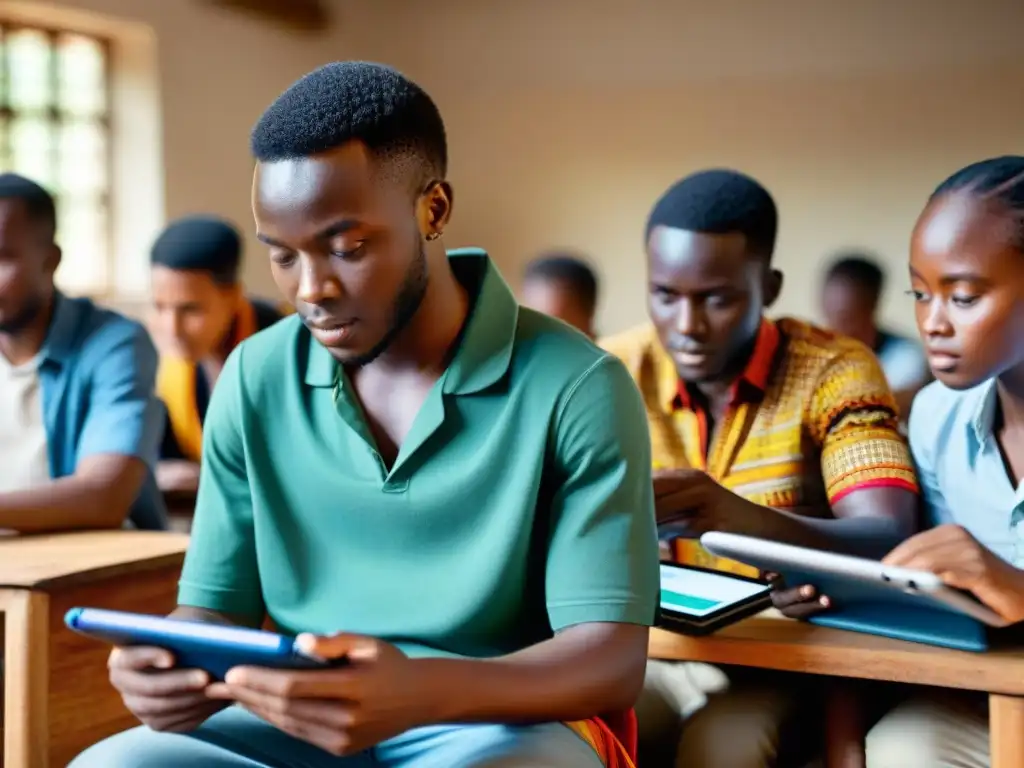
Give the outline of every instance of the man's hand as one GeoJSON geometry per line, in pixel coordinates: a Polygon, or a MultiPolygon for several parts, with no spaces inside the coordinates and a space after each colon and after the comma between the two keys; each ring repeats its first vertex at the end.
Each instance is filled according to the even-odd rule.
{"type": "Polygon", "coordinates": [[[1008,621],[1015,622],[1024,620],[1024,571],[1010,565],[982,545],[965,529],[956,525],[943,525],[913,536],[898,546],[883,559],[885,564],[936,573],[949,586],[970,591],[982,602],[1008,621]]]}
{"type": "Polygon", "coordinates": [[[225,702],[208,699],[205,690],[209,682],[208,674],[198,669],[174,669],[174,657],[166,650],[146,647],[114,648],[108,660],[110,682],[121,695],[126,708],[144,724],[156,731],[187,732],[195,729],[214,713],[224,708],[225,702]]]}
{"type": "Polygon", "coordinates": [[[733,493],[719,484],[705,472],[693,469],[655,470],[653,478],[657,521],[659,525],[669,524],[680,529],[680,534],[695,538],[708,531],[723,531],[756,536],[758,518],[767,513],[765,509],[733,493]]]}
{"type": "Polygon", "coordinates": [[[291,671],[239,666],[229,672],[224,683],[214,683],[207,691],[211,698],[235,701],[259,717],[283,731],[337,756],[352,755],[413,728],[426,724],[437,708],[433,703],[435,694],[419,672],[416,662],[409,659],[395,646],[369,637],[342,634],[331,637],[301,635],[298,642],[304,652],[326,659],[347,659],[347,664],[331,670],[291,671]]]}

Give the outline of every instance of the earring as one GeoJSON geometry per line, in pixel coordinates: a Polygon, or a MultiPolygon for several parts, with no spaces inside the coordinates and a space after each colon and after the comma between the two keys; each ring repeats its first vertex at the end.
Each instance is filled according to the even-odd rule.
{"type": "Polygon", "coordinates": [[[440,238],[442,233],[437,231],[426,234],[425,240],[429,242],[434,241],[440,238]]]}

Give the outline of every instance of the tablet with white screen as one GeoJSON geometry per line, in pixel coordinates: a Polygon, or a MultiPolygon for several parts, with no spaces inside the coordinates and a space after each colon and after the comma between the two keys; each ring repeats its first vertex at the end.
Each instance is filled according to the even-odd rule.
{"type": "Polygon", "coordinates": [[[779,573],[790,585],[813,584],[840,608],[845,604],[873,601],[909,608],[919,607],[964,615],[989,627],[1000,628],[1008,626],[1008,622],[968,593],[949,587],[936,574],[886,565],[878,561],[722,532],[708,532],[701,537],[701,545],[713,554],[748,564],[765,572],[779,573]]]}
{"type": "Polygon", "coordinates": [[[662,562],[660,566],[661,574],[659,625],[688,634],[703,635],[768,608],[771,603],[771,586],[763,581],[717,571],[662,562]]]}

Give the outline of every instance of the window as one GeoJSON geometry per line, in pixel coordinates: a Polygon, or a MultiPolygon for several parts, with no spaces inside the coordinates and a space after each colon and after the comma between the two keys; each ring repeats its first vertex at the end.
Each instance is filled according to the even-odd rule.
{"type": "Polygon", "coordinates": [[[56,279],[61,288],[72,293],[103,293],[109,288],[111,275],[110,163],[108,49],[105,40],[61,30],[0,23],[0,172],[13,171],[40,183],[55,195],[58,213],[58,237],[64,256],[56,279]]]}

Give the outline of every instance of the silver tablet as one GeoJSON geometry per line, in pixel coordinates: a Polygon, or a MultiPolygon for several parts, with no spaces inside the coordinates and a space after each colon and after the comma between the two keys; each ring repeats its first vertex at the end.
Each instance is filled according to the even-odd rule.
{"type": "Polygon", "coordinates": [[[797,575],[825,591],[829,589],[865,594],[865,589],[882,594],[902,595],[898,603],[914,597],[923,607],[929,604],[966,615],[990,627],[1001,628],[1011,624],[968,593],[947,586],[936,574],[886,565],[878,561],[806,548],[724,532],[708,532],[700,538],[701,545],[714,554],[750,565],[766,572],[772,572],[792,578],[797,575]]]}

